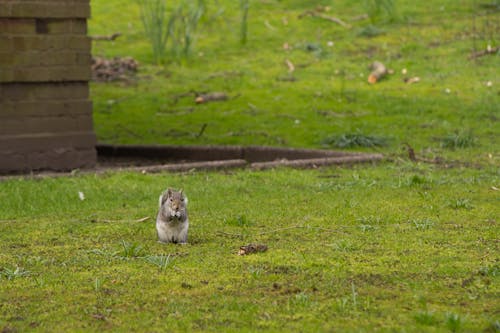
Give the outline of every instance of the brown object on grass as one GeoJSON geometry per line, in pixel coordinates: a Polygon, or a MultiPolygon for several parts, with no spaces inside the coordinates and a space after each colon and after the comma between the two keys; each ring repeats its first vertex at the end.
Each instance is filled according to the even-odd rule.
{"type": "Polygon", "coordinates": [[[137,61],[131,57],[123,57],[125,58],[116,57],[112,59],[107,59],[100,57],[93,57],[91,66],[92,76],[92,81],[103,82],[107,82],[119,80],[123,80],[127,81],[137,70],[139,65],[137,61]]]}
{"type": "Polygon", "coordinates": [[[406,84],[411,84],[420,82],[420,77],[409,77],[411,78],[405,78],[404,81],[406,84]]]}
{"type": "Polygon", "coordinates": [[[368,77],[368,83],[373,84],[377,82],[381,79],[388,74],[389,71],[387,69],[384,64],[378,61],[375,61],[370,65],[369,69],[372,71],[368,77]]]}
{"type": "Polygon", "coordinates": [[[108,41],[112,41],[121,36],[123,34],[119,33],[114,33],[110,35],[99,35],[91,36],[89,37],[93,40],[108,41]]]}
{"type": "Polygon", "coordinates": [[[211,93],[203,94],[197,96],[195,100],[196,104],[200,104],[212,101],[223,101],[228,99],[228,97],[225,93],[221,92],[215,92],[211,93]]]}
{"type": "Polygon", "coordinates": [[[322,19],[327,20],[340,25],[344,27],[348,28],[351,26],[340,19],[336,17],[326,15],[321,13],[316,10],[309,10],[299,15],[299,19],[303,17],[308,16],[317,17],[322,19]]]}
{"type": "Polygon", "coordinates": [[[500,51],[500,47],[491,47],[489,44],[488,47],[484,50],[478,51],[471,53],[469,57],[467,58],[470,60],[474,59],[487,55],[495,54],[500,51]]]}
{"type": "Polygon", "coordinates": [[[246,255],[259,252],[263,252],[267,251],[268,248],[267,245],[263,244],[249,244],[247,245],[241,246],[238,252],[238,255],[246,255]]]}

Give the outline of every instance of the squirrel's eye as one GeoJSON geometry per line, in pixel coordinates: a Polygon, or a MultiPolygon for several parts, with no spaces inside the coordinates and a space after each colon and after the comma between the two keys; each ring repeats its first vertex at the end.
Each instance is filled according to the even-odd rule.
{"type": "Polygon", "coordinates": [[[184,198],[179,199],[183,202],[184,200],[184,198]]]}

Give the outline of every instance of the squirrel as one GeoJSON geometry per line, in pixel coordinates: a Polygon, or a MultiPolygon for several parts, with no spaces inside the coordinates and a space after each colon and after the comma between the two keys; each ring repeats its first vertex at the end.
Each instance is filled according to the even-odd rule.
{"type": "Polygon", "coordinates": [[[156,226],[159,242],[166,243],[180,243],[185,244],[187,241],[189,222],[188,218],[187,207],[188,200],[181,189],[179,192],[169,188],[159,197],[159,210],[156,221],[156,226]]]}

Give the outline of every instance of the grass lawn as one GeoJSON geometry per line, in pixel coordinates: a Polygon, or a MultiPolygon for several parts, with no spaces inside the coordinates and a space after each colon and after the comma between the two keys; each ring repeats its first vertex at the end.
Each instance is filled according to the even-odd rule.
{"type": "Polygon", "coordinates": [[[137,2],[130,0],[92,0],[91,35],[124,34],[113,42],[94,42],[93,54],[107,56],[134,56],[141,64],[134,82],[92,83],[95,130],[100,141],[110,143],[215,144],[266,145],[380,151],[390,158],[378,164],[308,170],[278,169],[258,172],[246,170],[151,174],[122,172],[43,179],[17,178],[0,180],[0,332],[108,331],[363,332],[496,332],[500,331],[499,228],[500,203],[499,82],[500,56],[489,55],[468,61],[469,53],[498,45],[498,1],[472,1],[438,0],[425,3],[401,0],[375,14],[366,1],[250,0],[247,43],[241,45],[239,1],[208,1],[189,57],[167,54],[164,65],[153,65],[152,53],[142,31],[137,2]],[[158,195],[168,186],[184,189],[189,199],[190,229],[188,245],[157,244],[154,224],[158,195]],[[395,72],[374,86],[366,83],[369,63],[379,59],[395,72]],[[196,105],[190,92],[226,92],[230,100],[196,105]],[[318,17],[298,16],[319,4],[331,7],[319,13],[347,21],[349,28],[318,17]],[[238,257],[238,247],[251,243],[267,244],[267,252],[238,257]],[[405,142],[415,149],[417,157],[444,163],[411,162],[403,149],[405,142]],[[405,84],[403,78],[419,76],[419,83],[405,84]],[[353,20],[364,13],[373,14],[366,20],[353,20]]]}

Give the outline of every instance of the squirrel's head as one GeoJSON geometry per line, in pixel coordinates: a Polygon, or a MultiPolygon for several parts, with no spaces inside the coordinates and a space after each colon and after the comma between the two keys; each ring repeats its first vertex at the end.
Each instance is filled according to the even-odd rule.
{"type": "Polygon", "coordinates": [[[168,188],[162,195],[160,198],[160,208],[170,213],[171,216],[180,217],[183,212],[185,212],[187,204],[187,198],[184,194],[182,189],[178,191],[168,188]]]}

